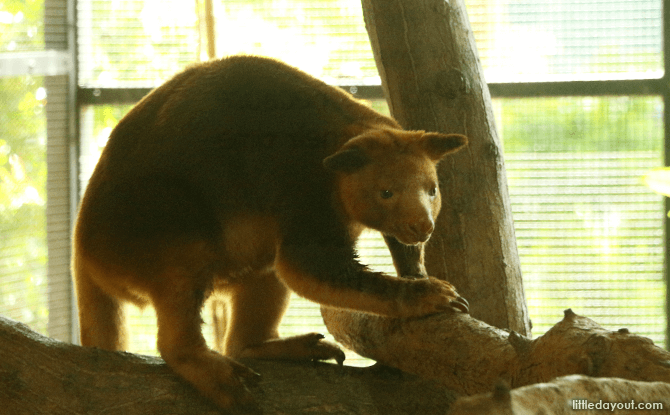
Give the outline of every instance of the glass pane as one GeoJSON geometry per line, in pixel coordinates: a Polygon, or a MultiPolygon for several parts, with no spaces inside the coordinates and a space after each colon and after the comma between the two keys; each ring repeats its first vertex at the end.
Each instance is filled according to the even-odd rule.
{"type": "Polygon", "coordinates": [[[0,78],[0,314],[27,324],[40,333],[47,334],[48,310],[46,211],[46,116],[45,108],[46,96],[42,78],[22,77],[0,78]]]}
{"type": "MultiPolygon", "coordinates": [[[[288,1],[264,0],[254,2],[234,0],[214,2],[217,56],[243,53],[265,55],[281,59],[331,83],[380,84],[364,24],[359,0],[288,1]]],[[[152,0],[82,0],[78,2],[79,23],[80,84],[87,86],[156,86],[188,64],[198,60],[202,48],[199,41],[195,2],[152,0]]]]}
{"type": "Polygon", "coordinates": [[[527,0],[465,0],[486,76],[487,82],[516,82],[570,80],[659,78],[663,75],[662,50],[662,0],[555,0],[549,1],[527,0]]]}
{"type": "MultiPolygon", "coordinates": [[[[559,0],[555,1],[517,0],[465,0],[488,82],[516,82],[566,80],[656,78],[662,76],[662,2],[658,0],[559,0]]],[[[279,58],[333,84],[380,84],[364,23],[359,0],[293,0],[219,1],[214,2],[217,57],[240,53],[265,55],[279,58]]],[[[78,2],[79,24],[80,82],[88,86],[155,86],[188,64],[199,59],[203,49],[200,43],[195,2],[151,0],[83,0],[78,2]]]]}
{"type": "Polygon", "coordinates": [[[571,308],[577,313],[591,318],[608,329],[627,327],[634,333],[652,338],[657,344],[664,345],[666,321],[663,271],[664,239],[663,232],[664,204],[662,198],[643,185],[640,177],[650,170],[663,165],[663,103],[658,97],[570,98],[501,99],[494,100],[505,151],[505,160],[526,293],[535,336],[540,335],[562,318],[563,309],[571,308]]]}
{"type": "Polygon", "coordinates": [[[43,50],[45,48],[44,43],[44,0],[30,0],[26,1],[10,0],[3,0],[0,4],[0,53],[43,50]]]}
{"type": "Polygon", "coordinates": [[[219,56],[242,53],[263,55],[278,58],[332,84],[380,84],[363,18],[360,0],[283,1],[269,0],[253,1],[227,0],[216,2],[217,52],[219,56]]]}
{"type": "Polygon", "coordinates": [[[78,33],[80,80],[80,85],[110,87],[133,87],[156,86],[197,59],[197,33],[196,28],[195,1],[189,2],[174,0],[82,0],[77,2],[78,12],[78,33]]]}

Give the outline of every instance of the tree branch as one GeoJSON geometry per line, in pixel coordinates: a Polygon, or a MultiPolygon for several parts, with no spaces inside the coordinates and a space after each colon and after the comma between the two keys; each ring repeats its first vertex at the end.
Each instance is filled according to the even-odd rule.
{"type": "Polygon", "coordinates": [[[625,328],[615,332],[606,330],[590,319],[578,315],[566,309],[564,318],[544,335],[532,340],[513,332],[509,333],[486,324],[464,313],[445,313],[417,319],[395,319],[322,307],[322,313],[330,331],[339,342],[363,356],[427,379],[434,379],[463,396],[491,391],[501,379],[514,388],[541,382],[547,382],[556,377],[574,374],[580,374],[597,377],[615,377],[633,380],[670,382],[670,353],[654,345],[650,339],[631,334],[625,328]]]}
{"type": "MultiPolygon", "coordinates": [[[[205,415],[222,413],[219,409],[202,397],[188,384],[176,375],[158,358],[82,347],[64,343],[39,335],[20,323],[0,317],[0,412],[10,414],[112,414],[127,415],[164,414],[179,415],[194,414],[205,415]]],[[[444,414],[444,410],[455,400],[455,395],[436,382],[395,371],[366,368],[339,367],[335,365],[322,363],[297,363],[246,359],[241,361],[263,375],[258,384],[248,386],[264,415],[331,413],[364,414],[444,414]]]]}

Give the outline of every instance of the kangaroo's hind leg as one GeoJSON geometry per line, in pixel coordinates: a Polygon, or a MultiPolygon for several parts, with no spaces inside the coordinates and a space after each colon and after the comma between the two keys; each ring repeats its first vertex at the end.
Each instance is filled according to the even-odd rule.
{"type": "Polygon", "coordinates": [[[245,357],[271,359],[306,360],[322,360],[335,359],[340,363],[344,361],[344,353],[334,344],[324,341],[322,334],[314,333],[284,338],[279,338],[278,327],[289,303],[290,291],[276,276],[273,271],[264,271],[247,276],[242,283],[233,284],[226,290],[228,307],[227,312],[228,321],[224,346],[225,355],[236,357],[245,357]]]}
{"type": "Polygon", "coordinates": [[[75,260],[75,266],[73,267],[78,305],[80,332],[80,341],[83,346],[97,347],[107,350],[127,350],[127,338],[122,300],[109,294],[93,281],[89,272],[80,260],[75,260]]]}
{"type": "Polygon", "coordinates": [[[209,349],[201,332],[201,312],[211,281],[211,271],[206,267],[197,269],[183,266],[176,266],[165,269],[159,277],[161,284],[154,287],[151,296],[156,312],[158,324],[158,348],[162,357],[174,371],[192,384],[204,395],[223,408],[228,408],[239,405],[243,407],[253,405],[251,395],[244,386],[244,380],[259,376],[254,372],[230,358],[209,349]]]}

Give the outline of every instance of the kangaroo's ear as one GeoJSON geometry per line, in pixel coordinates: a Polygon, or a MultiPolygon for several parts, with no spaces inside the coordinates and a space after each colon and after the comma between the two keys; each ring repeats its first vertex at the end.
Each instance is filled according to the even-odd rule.
{"type": "Polygon", "coordinates": [[[430,159],[436,162],[440,160],[448,154],[456,152],[468,143],[467,137],[459,134],[426,133],[420,138],[422,147],[430,159]]]}
{"type": "Polygon", "coordinates": [[[339,151],[327,157],[323,160],[323,164],[328,170],[346,173],[351,173],[367,165],[370,161],[369,157],[365,154],[363,150],[357,147],[351,147],[340,151],[339,151]]]}

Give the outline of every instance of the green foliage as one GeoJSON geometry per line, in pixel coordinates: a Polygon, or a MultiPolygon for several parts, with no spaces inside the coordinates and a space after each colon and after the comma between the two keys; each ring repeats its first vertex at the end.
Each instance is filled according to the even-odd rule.
{"type": "Polygon", "coordinates": [[[46,231],[46,139],[44,109],[45,102],[36,99],[43,96],[42,80],[27,76],[21,77],[0,79],[0,184],[0,278],[0,313],[27,323],[40,332],[45,333],[48,319],[46,266],[47,262],[46,231]]]}
{"type": "Polygon", "coordinates": [[[662,100],[658,97],[597,97],[503,99],[494,101],[505,150],[505,161],[516,232],[530,314],[535,326],[534,335],[542,334],[560,318],[561,310],[571,306],[577,312],[594,318],[606,327],[616,329],[623,324],[663,345],[664,338],[663,219],[663,201],[643,186],[642,175],[663,163],[662,100]]]}
{"type": "MultiPolygon", "coordinates": [[[[44,109],[46,93],[42,86],[42,79],[29,76],[0,78],[0,236],[0,314],[28,323],[37,330],[45,334],[48,320],[46,267],[47,263],[46,228],[46,127],[44,109]]],[[[0,5],[0,52],[44,50],[44,0],[1,0],[0,5]]]]}
{"type": "Polygon", "coordinates": [[[565,98],[534,98],[499,100],[497,109],[500,115],[499,127],[506,152],[585,152],[642,150],[660,152],[663,146],[662,103],[656,98],[644,99],[625,97],[567,97],[565,98]]]}
{"type": "Polygon", "coordinates": [[[34,50],[40,50],[44,49],[44,25],[43,21],[44,9],[44,0],[2,0],[0,3],[0,52],[34,50]]]}

